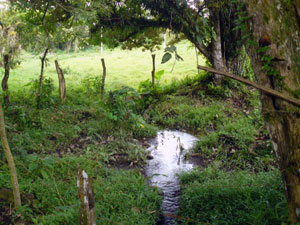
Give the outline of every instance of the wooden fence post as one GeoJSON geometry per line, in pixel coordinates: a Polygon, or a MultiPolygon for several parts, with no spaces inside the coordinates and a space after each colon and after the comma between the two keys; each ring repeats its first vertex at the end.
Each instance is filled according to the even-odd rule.
{"type": "Polygon", "coordinates": [[[57,71],[59,82],[59,94],[62,104],[64,104],[66,100],[66,87],[64,75],[62,69],[60,68],[57,60],[55,60],[56,71],[57,71]]]}
{"type": "Polygon", "coordinates": [[[96,224],[95,203],[93,189],[93,182],[91,178],[89,178],[86,172],[78,167],[77,185],[78,189],[78,193],[81,201],[81,205],[79,211],[80,221],[80,225],[96,225],[96,224]]]}

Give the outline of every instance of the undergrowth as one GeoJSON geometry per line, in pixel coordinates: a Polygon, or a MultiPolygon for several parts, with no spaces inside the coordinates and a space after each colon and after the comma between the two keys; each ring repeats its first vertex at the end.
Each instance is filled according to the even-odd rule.
{"type": "MultiPolygon", "coordinates": [[[[76,182],[77,176],[77,165],[84,169],[94,181],[95,204],[98,224],[154,224],[159,214],[160,203],[161,199],[156,190],[147,185],[143,176],[139,171],[125,171],[107,168],[104,164],[100,163],[101,154],[85,154],[78,157],[72,156],[61,158],[50,156],[42,158],[37,155],[31,155],[22,160],[17,159],[17,165],[20,185],[20,189],[29,196],[22,207],[17,210],[13,216],[13,221],[20,218],[30,224],[47,224],[51,225],[72,224],[79,224],[79,215],[78,215],[80,203],[78,199],[76,182]]],[[[8,169],[5,164],[1,164],[0,186],[6,188],[10,188],[10,182],[8,169]]],[[[0,224],[9,224],[4,221],[0,224]]]]}

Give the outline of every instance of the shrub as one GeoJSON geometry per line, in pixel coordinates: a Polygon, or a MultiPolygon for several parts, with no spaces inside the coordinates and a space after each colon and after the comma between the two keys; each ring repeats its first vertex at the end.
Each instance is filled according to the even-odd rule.
{"type": "MultiPolygon", "coordinates": [[[[40,98],[40,106],[43,107],[48,107],[53,104],[55,100],[54,99],[52,95],[54,88],[53,79],[51,78],[44,77],[43,82],[42,90],[40,98]]],[[[36,80],[32,80],[27,86],[30,86],[30,93],[34,100],[36,99],[39,91],[39,79],[34,79],[36,80]]]]}

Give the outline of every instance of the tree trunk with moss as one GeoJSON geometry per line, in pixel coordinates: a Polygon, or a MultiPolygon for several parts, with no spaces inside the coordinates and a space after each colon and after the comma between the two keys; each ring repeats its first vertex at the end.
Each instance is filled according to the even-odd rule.
{"type": "MultiPolygon", "coordinates": [[[[222,20],[221,22],[220,20],[220,9],[221,8],[213,6],[215,7],[209,7],[210,16],[210,20],[214,27],[214,29],[216,36],[215,40],[212,40],[211,44],[210,45],[211,50],[210,53],[210,59],[209,59],[212,64],[212,67],[220,71],[227,72],[226,66],[224,61],[225,61],[224,57],[223,56],[223,50],[224,46],[222,46],[221,27],[222,20]]],[[[215,80],[217,84],[221,85],[223,78],[221,75],[216,74],[215,76],[215,80]]]]}
{"type": "MultiPolygon", "coordinates": [[[[251,45],[248,50],[254,72],[258,82],[262,85],[282,92],[286,95],[295,97],[299,97],[300,89],[300,0],[289,1],[281,0],[276,1],[272,0],[253,0],[247,1],[247,10],[251,18],[248,24],[249,31],[253,31],[253,35],[251,45]],[[265,59],[273,59],[269,61],[265,59]]],[[[275,154],[279,163],[289,210],[289,218],[291,223],[295,224],[300,221],[300,113],[299,108],[277,98],[262,93],[260,97],[262,104],[262,111],[265,119],[265,123],[271,138],[275,154]]]]}
{"type": "Polygon", "coordinates": [[[21,206],[21,199],[18,181],[16,168],[15,165],[14,161],[7,139],[6,132],[5,128],[4,115],[1,103],[0,104],[0,136],[2,145],[8,164],[10,172],[12,186],[13,192],[14,201],[15,207],[21,206]]]}

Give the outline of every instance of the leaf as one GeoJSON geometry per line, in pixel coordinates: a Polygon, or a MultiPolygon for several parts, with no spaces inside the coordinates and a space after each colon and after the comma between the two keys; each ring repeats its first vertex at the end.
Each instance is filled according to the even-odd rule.
{"type": "Polygon", "coordinates": [[[34,163],[30,163],[29,166],[29,171],[33,171],[37,169],[38,168],[38,164],[33,162],[34,163]]]}
{"type": "Polygon", "coordinates": [[[162,59],[161,65],[162,64],[163,64],[169,61],[172,57],[172,55],[168,52],[166,53],[165,53],[162,59]]]}
{"type": "Polygon", "coordinates": [[[165,71],[163,70],[161,70],[155,73],[155,79],[160,80],[160,78],[164,75],[165,71]]]}
{"type": "Polygon", "coordinates": [[[39,171],[41,172],[41,176],[42,175],[44,179],[48,179],[48,175],[46,171],[44,170],[39,171]]]}
{"type": "Polygon", "coordinates": [[[197,35],[196,38],[199,44],[203,43],[202,42],[202,38],[201,37],[197,35]]]}
{"type": "Polygon", "coordinates": [[[171,47],[166,47],[165,50],[165,52],[175,52],[177,48],[174,46],[169,46],[171,47]]]}

